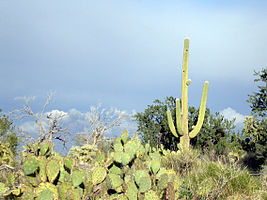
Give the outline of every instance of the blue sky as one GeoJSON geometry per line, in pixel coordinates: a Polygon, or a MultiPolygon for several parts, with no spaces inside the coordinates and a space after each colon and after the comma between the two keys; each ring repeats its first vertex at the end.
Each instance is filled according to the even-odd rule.
{"type": "Polygon", "coordinates": [[[114,107],[121,110],[142,112],[155,98],[163,100],[167,96],[181,97],[181,72],[183,45],[184,37],[190,37],[189,76],[192,82],[189,88],[189,104],[198,107],[200,103],[202,88],[205,80],[210,81],[207,106],[213,111],[225,112],[228,117],[235,116],[241,117],[250,113],[249,105],[246,101],[247,95],[257,89],[253,81],[253,72],[267,66],[267,1],[198,1],[194,0],[184,1],[99,0],[95,1],[88,0],[76,1],[20,1],[0,0],[0,107],[5,113],[20,107],[24,103],[13,98],[24,96],[36,96],[36,100],[32,105],[36,113],[44,102],[47,94],[51,91],[57,92],[47,111],[55,109],[66,112],[74,109],[82,113],[87,112],[91,106],[101,102],[104,107],[114,107]]]}

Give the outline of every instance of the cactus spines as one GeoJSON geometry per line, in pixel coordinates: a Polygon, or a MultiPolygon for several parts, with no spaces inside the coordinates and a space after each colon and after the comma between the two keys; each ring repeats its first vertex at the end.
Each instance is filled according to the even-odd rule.
{"type": "Polygon", "coordinates": [[[199,110],[198,121],[196,125],[190,133],[189,134],[188,127],[188,87],[191,82],[192,81],[188,79],[188,67],[189,45],[189,40],[187,37],[184,41],[184,54],[183,58],[182,77],[182,85],[181,112],[180,109],[180,100],[176,98],[176,124],[177,132],[176,130],[172,120],[171,111],[167,111],[167,115],[168,123],[170,129],[172,133],[177,138],[179,133],[180,137],[181,135],[180,140],[181,147],[185,149],[189,149],[190,142],[190,138],[194,138],[197,135],[201,128],[204,120],[206,105],[209,82],[207,80],[204,84],[202,95],[200,108],[199,110]]]}
{"type": "Polygon", "coordinates": [[[46,172],[49,182],[53,183],[57,176],[58,176],[60,169],[60,163],[57,159],[53,159],[49,161],[48,162],[46,168],[46,172]]]}
{"type": "Polygon", "coordinates": [[[107,173],[105,168],[100,166],[98,167],[97,167],[93,170],[92,175],[92,181],[93,185],[96,185],[102,182],[103,182],[106,177],[107,173]]]}
{"type": "Polygon", "coordinates": [[[25,161],[23,165],[23,168],[25,175],[28,175],[32,174],[37,170],[39,165],[38,164],[38,160],[34,157],[33,156],[31,157],[26,160],[25,161]]]}

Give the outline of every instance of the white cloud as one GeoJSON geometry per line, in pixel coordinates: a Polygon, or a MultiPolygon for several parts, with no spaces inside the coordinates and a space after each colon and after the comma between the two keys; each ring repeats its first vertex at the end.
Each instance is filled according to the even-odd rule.
{"type": "Polygon", "coordinates": [[[245,118],[245,116],[239,113],[235,110],[229,107],[220,112],[226,119],[231,120],[236,119],[235,122],[235,124],[242,124],[245,118]]]}

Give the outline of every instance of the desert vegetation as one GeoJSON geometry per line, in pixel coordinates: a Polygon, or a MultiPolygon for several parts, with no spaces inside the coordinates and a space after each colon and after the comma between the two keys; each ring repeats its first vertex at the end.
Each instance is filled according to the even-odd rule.
{"type": "Polygon", "coordinates": [[[48,200],[52,199],[119,200],[155,200],[159,199],[174,200],[181,199],[185,200],[242,199],[267,199],[267,131],[266,111],[267,97],[267,70],[263,69],[259,72],[255,72],[255,81],[261,83],[256,92],[249,95],[248,102],[251,106],[251,116],[246,117],[242,131],[237,132],[234,125],[234,120],[228,120],[218,113],[213,114],[206,106],[208,87],[209,83],[205,81],[199,109],[188,106],[188,93],[187,89],[191,81],[188,77],[188,62],[189,40],[185,39],[183,66],[182,96],[180,100],[173,97],[167,97],[164,101],[156,100],[142,112],[135,114],[134,118],[138,125],[137,133],[131,138],[126,130],[117,138],[104,138],[104,132],[110,128],[119,125],[122,115],[110,122],[103,111],[94,110],[89,121],[91,129],[87,132],[76,136],[77,146],[72,147],[66,156],[55,151],[56,142],[67,143],[65,136],[72,133],[60,123],[64,115],[52,116],[45,116],[44,112],[50,98],[47,101],[39,114],[35,114],[31,109],[28,101],[20,112],[21,117],[31,116],[39,127],[39,135],[34,138],[17,129],[8,116],[1,114],[0,119],[0,199],[33,199],[48,200]],[[46,128],[42,123],[45,119],[48,124],[46,128]],[[18,149],[19,144],[23,144],[23,150],[18,149]]]}

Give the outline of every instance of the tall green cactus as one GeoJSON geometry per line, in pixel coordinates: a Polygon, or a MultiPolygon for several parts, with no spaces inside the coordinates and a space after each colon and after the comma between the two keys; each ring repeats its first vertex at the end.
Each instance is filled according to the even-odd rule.
{"type": "Polygon", "coordinates": [[[188,68],[189,46],[189,40],[187,37],[184,41],[183,65],[182,70],[182,91],[181,106],[180,104],[180,100],[176,98],[176,129],[172,120],[171,111],[167,110],[167,117],[169,126],[172,133],[175,137],[179,137],[178,135],[180,135],[180,142],[182,148],[185,149],[189,149],[190,139],[190,138],[194,138],[199,132],[202,126],[204,119],[206,106],[208,89],[209,83],[208,81],[205,81],[202,93],[201,103],[199,111],[198,120],[197,124],[193,127],[193,131],[189,132],[188,127],[188,87],[191,82],[191,81],[188,77],[188,68]],[[180,105],[181,107],[181,112],[180,109],[180,105]]]}

